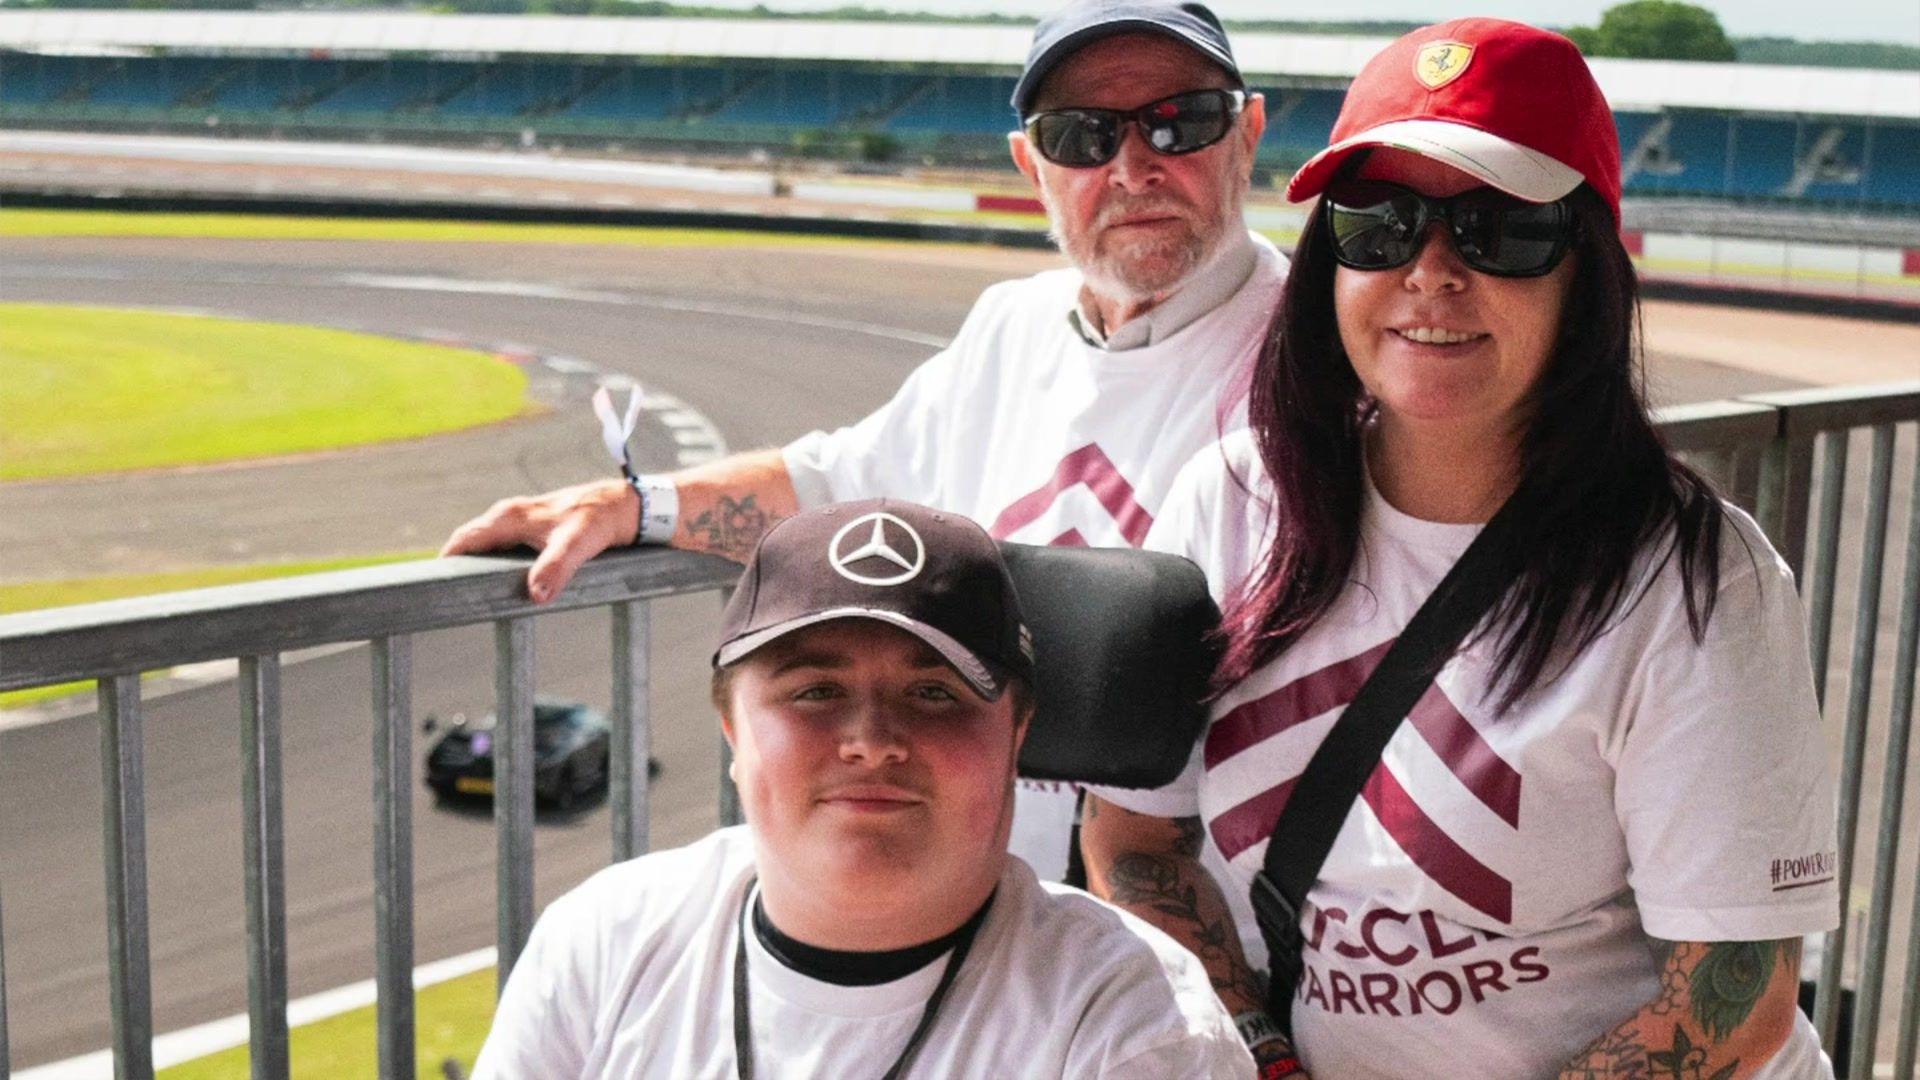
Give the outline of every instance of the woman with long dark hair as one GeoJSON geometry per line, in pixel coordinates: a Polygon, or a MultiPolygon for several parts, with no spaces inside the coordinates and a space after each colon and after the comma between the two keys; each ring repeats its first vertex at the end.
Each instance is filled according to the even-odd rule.
{"type": "Polygon", "coordinates": [[[1836,923],[1833,805],[1800,610],[1789,572],[1755,525],[1666,449],[1649,416],[1640,367],[1635,274],[1619,234],[1620,153],[1609,107],[1576,48],[1563,37],[1515,23],[1472,18],[1415,31],[1372,60],[1350,89],[1331,145],[1292,178],[1291,198],[1321,197],[1300,238],[1277,319],[1252,381],[1251,428],[1193,461],[1168,498],[1148,545],[1188,555],[1205,568],[1227,613],[1214,717],[1181,780],[1155,792],[1100,791],[1086,809],[1082,838],[1094,890],[1159,924],[1199,952],[1253,1042],[1261,1042],[1265,947],[1246,900],[1295,781],[1410,618],[1498,511],[1511,555],[1492,606],[1400,723],[1344,820],[1298,916],[1303,968],[1285,1010],[1303,1066],[1317,1077],[1828,1077],[1832,1072],[1796,1002],[1801,937],[1836,923]]]}

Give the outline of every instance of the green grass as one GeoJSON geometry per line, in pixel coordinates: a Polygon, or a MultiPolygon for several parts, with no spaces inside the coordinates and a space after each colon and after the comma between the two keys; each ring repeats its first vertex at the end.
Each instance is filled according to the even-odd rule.
{"type": "Polygon", "coordinates": [[[0,458],[0,481],[215,462],[328,449],[445,432],[512,417],[526,409],[524,371],[483,352],[328,329],[156,312],[30,304],[0,304],[0,458]]]}
{"type": "MultiPolygon", "coordinates": [[[[422,1080],[442,1080],[441,1065],[446,1057],[458,1058],[465,1073],[470,1071],[489,1027],[495,1002],[496,972],[490,968],[421,989],[416,996],[417,1076],[422,1080]]],[[[293,1029],[290,1033],[290,1069],[293,1080],[353,1080],[376,1077],[376,1013],[371,1006],[293,1029]]],[[[246,1080],[249,1076],[249,1050],[243,1046],[158,1071],[157,1080],[246,1080]]]]}
{"type": "MultiPolygon", "coordinates": [[[[433,552],[424,550],[311,561],[225,566],[181,571],[20,583],[0,585],[0,614],[95,602],[149,594],[346,569],[427,557],[433,552]]],[[[10,709],[93,690],[92,682],[77,682],[0,692],[0,709],[10,709]]]]}
{"type": "Polygon", "coordinates": [[[286,240],[371,240],[413,242],[465,242],[587,244],[657,247],[728,247],[807,246],[912,242],[720,229],[665,228],[582,224],[545,224],[395,219],[362,219],[252,214],[150,213],[79,210],[10,209],[0,213],[0,237],[142,237],[286,240]]]}

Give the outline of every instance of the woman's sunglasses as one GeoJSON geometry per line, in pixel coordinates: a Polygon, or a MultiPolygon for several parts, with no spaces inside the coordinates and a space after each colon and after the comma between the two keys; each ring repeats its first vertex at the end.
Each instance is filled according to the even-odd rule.
{"type": "Polygon", "coordinates": [[[1070,108],[1037,112],[1027,118],[1023,127],[1031,144],[1050,162],[1072,168],[1096,167],[1112,160],[1118,152],[1129,123],[1137,124],[1147,145],[1162,155],[1181,155],[1201,150],[1221,140],[1232,128],[1248,97],[1246,90],[1207,89],[1181,93],[1129,110],[1070,108]]]}
{"type": "Polygon", "coordinates": [[[1326,219],[1336,262],[1351,269],[1372,271],[1401,267],[1412,261],[1424,247],[1430,222],[1443,221],[1463,262],[1478,272],[1501,277],[1535,277],[1551,272],[1571,247],[1576,235],[1574,214],[1564,200],[1533,204],[1489,188],[1474,189],[1448,198],[1433,198],[1394,183],[1359,180],[1341,183],[1328,192],[1326,219]]]}

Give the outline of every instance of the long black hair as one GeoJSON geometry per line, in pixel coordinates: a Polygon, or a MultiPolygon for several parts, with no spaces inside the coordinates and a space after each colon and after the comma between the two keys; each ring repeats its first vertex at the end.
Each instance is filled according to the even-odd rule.
{"type": "MultiPolygon", "coordinates": [[[[1672,456],[1650,418],[1641,359],[1637,278],[1606,203],[1584,184],[1567,197],[1577,222],[1576,265],[1551,359],[1536,388],[1521,442],[1517,496],[1531,505],[1519,539],[1525,565],[1476,635],[1496,640],[1495,669],[1502,710],[1600,635],[1628,597],[1637,561],[1647,544],[1668,544],[1664,557],[1678,559],[1691,634],[1701,640],[1713,610],[1720,574],[1721,505],[1709,482],[1672,456]]],[[[1225,690],[1273,658],[1324,616],[1349,581],[1359,543],[1364,490],[1363,435],[1377,408],[1351,367],[1338,333],[1333,296],[1334,268],[1324,200],[1308,219],[1296,248],[1283,296],[1253,373],[1249,421],[1274,492],[1275,536],[1256,573],[1228,607],[1217,689],[1225,690]]]]}

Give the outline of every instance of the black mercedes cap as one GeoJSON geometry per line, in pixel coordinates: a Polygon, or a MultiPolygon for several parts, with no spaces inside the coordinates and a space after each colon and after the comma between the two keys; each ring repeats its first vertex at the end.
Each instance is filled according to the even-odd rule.
{"type": "Polygon", "coordinates": [[[1039,88],[1050,70],[1072,53],[1100,38],[1125,33],[1156,33],[1192,47],[1245,85],[1219,18],[1203,3],[1166,0],[1073,0],[1037,24],[1027,62],[1012,94],[1012,106],[1021,117],[1027,116],[1039,88]]]}
{"type": "Polygon", "coordinates": [[[778,523],[759,543],[725,612],[714,667],[732,664],[779,637],[822,622],[848,618],[874,619],[910,632],[935,649],[988,700],[998,699],[1011,677],[1032,678],[1032,643],[1022,618],[1015,588],[998,544],[970,519],[906,502],[882,499],[836,504],[804,512],[778,523]]]}

